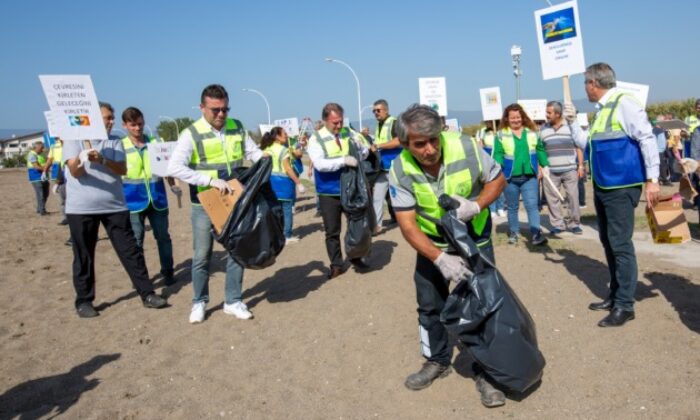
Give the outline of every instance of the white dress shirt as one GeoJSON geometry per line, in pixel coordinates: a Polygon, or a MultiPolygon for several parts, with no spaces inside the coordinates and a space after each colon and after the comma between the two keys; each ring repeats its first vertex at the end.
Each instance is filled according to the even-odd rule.
{"type": "MultiPolygon", "coordinates": [[[[168,168],[168,175],[179,179],[189,184],[199,186],[208,186],[213,178],[209,176],[192,169],[188,166],[190,162],[193,151],[193,140],[189,130],[183,130],[178,140],[172,155],[168,168]]],[[[245,130],[244,138],[244,142],[245,159],[255,162],[261,158],[263,153],[257,145],[250,137],[245,130]]],[[[214,134],[219,138],[222,143],[222,147],[225,147],[225,130],[217,130],[204,120],[214,134]]]]}
{"type": "MultiPolygon", "coordinates": [[[[333,172],[338,170],[345,166],[345,157],[330,158],[328,159],[324,157],[324,152],[322,147],[316,139],[316,136],[311,136],[311,140],[308,147],[308,154],[310,159],[313,164],[314,169],[320,172],[333,172]]],[[[358,133],[353,130],[349,130],[352,139],[357,147],[361,157],[363,160],[368,156],[369,150],[362,140],[359,133],[358,133]]],[[[329,136],[335,136],[324,126],[318,131],[318,135],[322,138],[329,136]]]]}

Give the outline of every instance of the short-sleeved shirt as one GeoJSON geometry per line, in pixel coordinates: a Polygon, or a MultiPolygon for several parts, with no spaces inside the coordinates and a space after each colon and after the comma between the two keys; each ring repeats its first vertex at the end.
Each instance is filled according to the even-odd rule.
{"type": "MultiPolygon", "coordinates": [[[[66,180],[66,201],[65,210],[66,214],[98,214],[113,213],[127,210],[123,190],[121,176],[117,175],[108,168],[99,163],[88,162],[85,165],[86,174],[77,178],[73,177],[68,168],[65,172],[66,180]]],[[[119,162],[125,162],[125,155],[122,140],[115,136],[110,136],[108,140],[92,140],[92,147],[97,150],[106,158],[112,161],[119,162]]],[[[77,157],[81,151],[87,149],[81,141],[64,141],[63,148],[63,162],[77,157]]]]}
{"type": "MultiPolygon", "coordinates": [[[[392,206],[395,211],[401,211],[414,210],[416,203],[415,197],[412,192],[397,183],[393,176],[389,176],[390,188],[390,193],[392,206]]],[[[479,146],[480,157],[482,166],[482,172],[479,180],[483,185],[496,179],[501,172],[501,166],[479,146]]],[[[424,173],[430,185],[437,197],[444,193],[445,175],[445,166],[441,165],[439,171],[438,176],[434,177],[427,173],[424,173]]]]}

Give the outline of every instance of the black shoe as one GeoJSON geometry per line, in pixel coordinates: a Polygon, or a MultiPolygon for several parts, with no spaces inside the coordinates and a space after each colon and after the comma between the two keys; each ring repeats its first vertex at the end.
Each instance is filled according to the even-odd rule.
{"type": "Polygon", "coordinates": [[[366,262],[364,258],[359,258],[350,260],[356,271],[365,271],[370,269],[371,267],[366,262]]]}
{"type": "Polygon", "coordinates": [[[76,309],[78,315],[82,318],[90,318],[99,316],[99,313],[95,309],[91,303],[85,302],[87,303],[81,303],[76,309]]]}
{"type": "Polygon", "coordinates": [[[505,394],[501,391],[493,386],[487,379],[484,374],[479,374],[476,378],[476,389],[480,394],[480,398],[483,405],[489,408],[497,407],[504,405],[506,401],[505,394]]]}
{"type": "Polygon", "coordinates": [[[613,308],[613,304],[612,300],[608,299],[605,300],[601,302],[596,302],[589,304],[588,308],[591,310],[598,311],[606,310],[608,311],[612,309],[613,308]]]}
{"type": "Polygon", "coordinates": [[[621,308],[614,308],[609,315],[602,319],[598,324],[599,327],[616,327],[624,325],[627,321],[635,319],[634,311],[619,309],[621,308]]]}
{"type": "Polygon", "coordinates": [[[166,275],[168,276],[164,276],[164,282],[165,286],[171,286],[176,284],[177,282],[177,280],[171,275],[166,275]]]}
{"type": "Polygon", "coordinates": [[[543,235],[541,231],[538,231],[537,233],[533,235],[531,242],[534,246],[544,245],[548,243],[548,239],[543,235]]]}
{"type": "Polygon", "coordinates": [[[66,219],[61,220],[58,224],[59,225],[68,225],[68,220],[66,219]]]}
{"type": "Polygon", "coordinates": [[[330,271],[328,275],[328,279],[333,279],[343,274],[346,270],[344,267],[332,266],[331,265],[330,271]]]}
{"type": "Polygon", "coordinates": [[[412,374],[407,377],[404,384],[408,388],[412,390],[418,390],[423,389],[431,385],[434,380],[438,378],[445,378],[452,370],[449,365],[442,365],[436,362],[426,361],[418,372],[412,374]]]}
{"type": "Polygon", "coordinates": [[[159,296],[154,293],[150,293],[152,294],[147,295],[143,302],[144,307],[148,308],[159,309],[167,306],[167,300],[159,296]]]}

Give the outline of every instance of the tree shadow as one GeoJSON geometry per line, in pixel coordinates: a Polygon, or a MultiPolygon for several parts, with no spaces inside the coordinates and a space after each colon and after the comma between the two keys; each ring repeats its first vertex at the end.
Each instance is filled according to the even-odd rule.
{"type": "MultiPolygon", "coordinates": [[[[560,249],[553,252],[562,259],[555,259],[548,253],[544,254],[545,260],[558,264],[563,264],[567,271],[573,276],[586,285],[593,294],[601,300],[608,299],[610,290],[609,285],[610,276],[607,264],[586,256],[567,249],[560,249]]],[[[638,282],[635,297],[635,301],[641,301],[645,299],[658,296],[658,293],[654,293],[651,288],[643,283],[638,282]]]]}
{"type": "Polygon", "coordinates": [[[669,273],[653,272],[647,273],[643,276],[651,282],[651,289],[658,290],[666,299],[678,314],[681,321],[687,328],[696,333],[700,333],[700,308],[697,303],[700,302],[700,285],[695,284],[686,278],[669,273]]]}
{"type": "Polygon", "coordinates": [[[306,297],[311,292],[318,289],[328,280],[325,265],[320,261],[312,261],[304,265],[282,268],[276,271],[274,275],[258,283],[253,287],[246,290],[243,294],[244,299],[250,299],[247,304],[250,308],[255,307],[260,301],[265,300],[271,303],[288,302],[306,297]],[[314,271],[320,272],[319,274],[311,276],[314,271]]]}
{"type": "Polygon", "coordinates": [[[99,385],[100,379],[86,379],[104,365],[120,358],[120,353],[95,356],[86,362],[74,367],[68,372],[52,376],[27,381],[13,387],[0,396],[0,418],[13,418],[18,415],[20,419],[33,419],[46,416],[55,417],[64,413],[79,400],[82,394],[95,388],[99,385]]]}

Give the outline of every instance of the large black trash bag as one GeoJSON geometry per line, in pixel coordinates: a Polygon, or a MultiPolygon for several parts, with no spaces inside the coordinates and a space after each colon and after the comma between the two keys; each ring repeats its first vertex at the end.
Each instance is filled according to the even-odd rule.
{"type": "MultiPolygon", "coordinates": [[[[545,360],[537,345],[535,324],[527,310],[490,260],[481,254],[473,240],[468,236],[466,224],[458,219],[454,211],[447,211],[440,221],[447,241],[468,263],[474,274],[471,278],[461,281],[449,295],[441,315],[441,320],[448,330],[466,345],[475,360],[495,382],[509,389],[522,393],[538,382],[542,376],[545,360]]],[[[440,198],[440,205],[447,210],[454,209],[455,200],[443,194],[440,198]]]]}
{"type": "MultiPolygon", "coordinates": [[[[344,240],[346,256],[351,260],[368,256],[371,249],[372,232],[375,224],[371,199],[369,193],[369,186],[366,176],[361,168],[345,167],[341,174],[341,193],[340,198],[342,207],[348,218],[348,224],[344,240]]],[[[351,140],[349,148],[349,155],[354,157],[360,162],[362,161],[354,144],[351,140]]]]}
{"type": "Polygon", "coordinates": [[[382,163],[381,156],[378,151],[373,152],[370,150],[368,155],[365,160],[360,161],[360,164],[369,185],[373,185],[378,177],[382,171],[382,163]]]}
{"type": "Polygon", "coordinates": [[[283,230],[283,209],[269,183],[272,165],[271,158],[265,156],[249,168],[241,168],[234,170],[233,178],[235,178],[245,186],[245,190],[230,215],[220,235],[215,235],[217,241],[221,243],[235,261],[245,268],[256,269],[263,269],[273,264],[285,245],[285,238],[283,230]]]}

